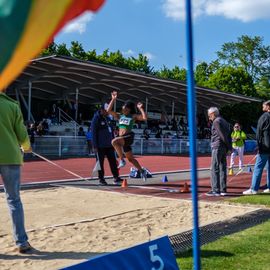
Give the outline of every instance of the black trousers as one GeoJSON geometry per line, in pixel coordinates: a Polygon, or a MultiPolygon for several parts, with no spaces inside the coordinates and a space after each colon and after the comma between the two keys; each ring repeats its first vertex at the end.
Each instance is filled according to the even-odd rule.
{"type": "Polygon", "coordinates": [[[116,158],[114,148],[112,147],[108,147],[110,148],[98,148],[98,157],[100,164],[101,170],[98,171],[98,175],[100,180],[104,180],[104,162],[105,156],[107,157],[110,167],[112,174],[114,178],[118,178],[119,177],[119,173],[118,171],[116,158]]]}

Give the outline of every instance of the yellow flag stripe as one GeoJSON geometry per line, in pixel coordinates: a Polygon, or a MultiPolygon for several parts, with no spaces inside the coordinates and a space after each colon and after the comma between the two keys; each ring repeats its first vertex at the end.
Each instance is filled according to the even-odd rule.
{"type": "Polygon", "coordinates": [[[33,59],[41,50],[47,43],[49,38],[51,37],[55,30],[59,22],[64,15],[66,11],[72,3],[72,0],[59,0],[55,1],[41,0],[34,0],[26,25],[24,33],[21,38],[8,64],[4,70],[0,77],[0,89],[7,87],[10,82],[15,79],[18,74],[28,63],[29,59],[33,59]]]}

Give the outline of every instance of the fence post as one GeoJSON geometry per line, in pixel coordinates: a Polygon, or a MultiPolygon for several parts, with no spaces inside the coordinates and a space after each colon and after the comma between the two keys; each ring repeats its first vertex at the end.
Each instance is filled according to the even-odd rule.
{"type": "Polygon", "coordinates": [[[62,138],[60,135],[59,139],[59,143],[58,152],[58,156],[61,157],[62,155],[62,138]]]}
{"type": "Polygon", "coordinates": [[[58,109],[58,122],[59,126],[61,122],[61,111],[59,107],[58,109]]]}
{"type": "Polygon", "coordinates": [[[164,149],[163,136],[161,139],[161,154],[164,154],[164,149]]]}
{"type": "Polygon", "coordinates": [[[141,138],[141,155],[143,155],[143,138],[141,138]]]}

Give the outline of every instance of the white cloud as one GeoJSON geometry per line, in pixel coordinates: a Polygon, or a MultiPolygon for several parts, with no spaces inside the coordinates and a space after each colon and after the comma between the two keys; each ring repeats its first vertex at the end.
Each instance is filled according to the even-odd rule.
{"type": "Polygon", "coordinates": [[[230,0],[222,0],[216,1],[210,0],[212,1],[208,1],[206,8],[206,13],[209,15],[221,15],[227,18],[232,19],[237,19],[241,21],[246,22],[253,21],[259,19],[270,19],[270,13],[269,11],[270,7],[270,0],[234,0],[228,1],[230,0]]]}
{"type": "Polygon", "coordinates": [[[152,60],[156,58],[155,57],[152,53],[148,52],[142,54],[147,57],[148,60],[152,60]]]}
{"type": "Polygon", "coordinates": [[[129,56],[127,57],[131,56],[134,56],[136,54],[133,50],[129,49],[130,50],[124,51],[121,53],[125,56],[129,56]]]}
{"type": "MultiPolygon", "coordinates": [[[[185,18],[185,0],[163,0],[162,8],[166,16],[173,19],[174,20],[184,20],[185,18]]],[[[203,14],[203,8],[207,0],[197,0],[193,1],[193,16],[196,17],[197,17],[203,14]]]]}
{"type": "Polygon", "coordinates": [[[73,20],[64,27],[63,32],[64,33],[77,33],[81,34],[85,32],[86,30],[87,25],[93,18],[93,13],[87,12],[85,13],[79,17],[73,20]]]}
{"type": "MultiPolygon", "coordinates": [[[[193,15],[195,18],[202,15],[213,16],[223,16],[230,19],[235,19],[239,20],[243,22],[247,22],[256,20],[261,19],[270,19],[270,14],[269,10],[270,6],[270,0],[193,0],[193,15]]],[[[163,0],[162,8],[166,16],[175,20],[185,20],[185,0],[163,0]]]]}
{"type": "MultiPolygon", "coordinates": [[[[122,54],[126,57],[137,57],[138,55],[139,54],[131,49],[130,49],[126,51],[122,51],[122,54]]],[[[156,56],[150,52],[144,52],[146,53],[142,53],[142,55],[147,57],[149,59],[147,60],[152,60],[156,58],[156,56]]]]}

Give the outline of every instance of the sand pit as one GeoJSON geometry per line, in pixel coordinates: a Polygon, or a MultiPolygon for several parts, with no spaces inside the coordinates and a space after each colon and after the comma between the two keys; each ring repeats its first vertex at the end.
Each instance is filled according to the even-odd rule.
{"type": "MultiPolygon", "coordinates": [[[[150,226],[152,239],[167,234],[172,235],[190,229],[192,225],[192,216],[191,201],[177,200],[144,196],[128,195],[103,191],[73,188],[56,188],[50,189],[22,191],[22,199],[24,204],[27,230],[32,230],[28,233],[31,244],[38,250],[32,255],[18,255],[14,250],[14,245],[11,233],[11,225],[3,192],[0,197],[1,220],[0,225],[0,270],[15,270],[26,269],[31,270],[56,269],[80,262],[94,255],[127,247],[150,239],[146,228],[150,226]],[[51,225],[60,225],[55,227],[51,225]]],[[[217,221],[228,219],[254,210],[255,208],[247,208],[222,204],[201,202],[200,207],[200,226],[217,221]]]]}

